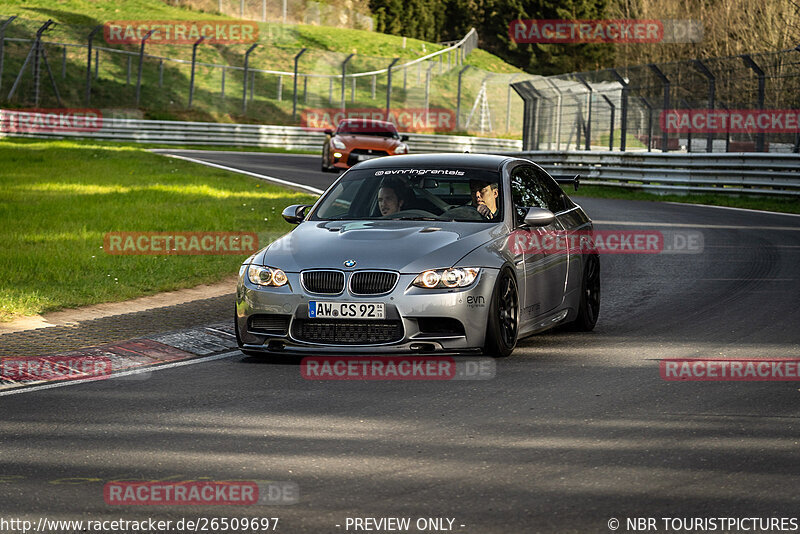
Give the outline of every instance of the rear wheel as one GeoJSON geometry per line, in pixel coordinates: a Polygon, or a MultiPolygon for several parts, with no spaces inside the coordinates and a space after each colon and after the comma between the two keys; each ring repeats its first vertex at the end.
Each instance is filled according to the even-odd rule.
{"type": "Polygon", "coordinates": [[[483,352],[486,356],[501,357],[509,356],[513,351],[517,341],[519,321],[519,302],[517,284],[512,272],[508,268],[501,271],[495,286],[492,297],[487,328],[487,334],[483,352]]]}
{"type": "Polygon", "coordinates": [[[595,326],[598,318],[600,306],[600,264],[598,255],[592,254],[587,257],[583,272],[580,301],[577,318],[567,326],[572,330],[577,331],[591,331],[595,326]]]}

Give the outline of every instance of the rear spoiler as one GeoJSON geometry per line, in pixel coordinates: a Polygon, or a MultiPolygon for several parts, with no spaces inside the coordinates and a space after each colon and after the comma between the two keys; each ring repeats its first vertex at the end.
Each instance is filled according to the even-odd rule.
{"type": "Polygon", "coordinates": [[[570,184],[574,186],[574,190],[578,191],[581,176],[579,174],[573,175],[559,175],[553,174],[551,175],[557,183],[562,184],[570,185],[570,184]]]}

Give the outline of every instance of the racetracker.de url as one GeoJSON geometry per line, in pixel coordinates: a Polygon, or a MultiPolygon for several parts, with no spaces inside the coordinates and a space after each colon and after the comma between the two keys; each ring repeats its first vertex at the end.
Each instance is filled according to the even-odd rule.
{"type": "Polygon", "coordinates": [[[278,528],[279,517],[215,517],[211,518],[203,517],[182,518],[178,520],[158,520],[150,518],[139,520],[116,519],[110,520],[52,520],[45,517],[41,517],[36,520],[13,518],[0,518],[0,533],[26,533],[35,532],[42,534],[56,534],[64,532],[89,532],[123,534],[129,533],[156,532],[234,532],[274,531],[278,528]]]}

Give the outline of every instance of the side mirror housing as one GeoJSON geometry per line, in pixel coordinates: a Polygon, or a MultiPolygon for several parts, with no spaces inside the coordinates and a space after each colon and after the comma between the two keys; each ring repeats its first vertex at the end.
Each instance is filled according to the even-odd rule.
{"type": "Polygon", "coordinates": [[[524,224],[530,227],[541,227],[546,226],[554,222],[555,218],[554,213],[546,209],[535,207],[529,207],[524,219],[524,224]]]}
{"type": "Polygon", "coordinates": [[[333,135],[333,130],[331,129],[325,129],[324,132],[325,134],[330,136],[333,135]]]}
{"type": "Polygon", "coordinates": [[[407,135],[402,135],[401,134],[400,139],[403,142],[407,142],[409,140],[409,136],[407,135]]]}
{"type": "Polygon", "coordinates": [[[305,216],[305,210],[311,206],[309,205],[291,205],[282,210],[282,216],[287,223],[294,224],[298,224],[304,220],[305,216]]]}

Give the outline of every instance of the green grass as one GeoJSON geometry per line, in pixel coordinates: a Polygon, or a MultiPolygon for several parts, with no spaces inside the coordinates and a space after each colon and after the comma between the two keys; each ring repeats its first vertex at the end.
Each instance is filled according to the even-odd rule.
{"type": "Polygon", "coordinates": [[[134,147],[60,141],[12,142],[1,140],[0,145],[0,237],[4,245],[0,251],[0,321],[63,308],[125,299],[216,281],[235,274],[244,256],[158,256],[110,255],[103,252],[103,237],[108,232],[208,231],[257,232],[261,247],[292,228],[279,215],[286,205],[310,201],[313,197],[272,186],[248,177],[159,156],[134,147]]]}
{"type": "Polygon", "coordinates": [[[625,189],[618,187],[582,185],[576,193],[570,187],[567,191],[570,196],[580,197],[607,198],[664,202],[674,202],[732,207],[787,213],[800,213],[800,202],[792,197],[788,199],[762,196],[752,196],[701,194],[688,194],[684,195],[672,194],[659,194],[638,190],[625,189]]]}

